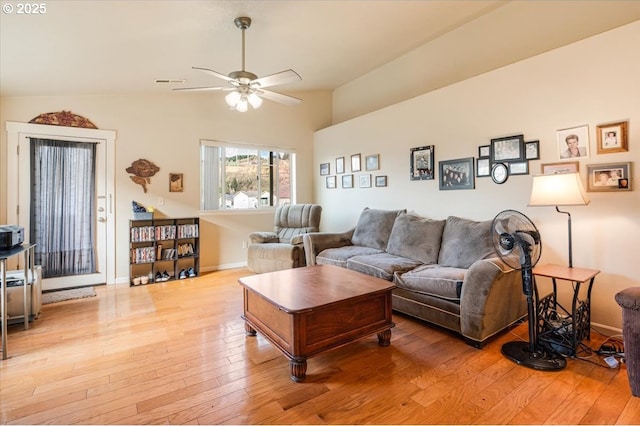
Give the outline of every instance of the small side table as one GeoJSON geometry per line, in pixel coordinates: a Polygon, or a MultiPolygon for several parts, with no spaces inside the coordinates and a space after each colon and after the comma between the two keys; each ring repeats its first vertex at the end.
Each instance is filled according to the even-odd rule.
{"type": "Polygon", "coordinates": [[[539,342],[549,345],[553,350],[567,356],[575,356],[583,339],[590,340],[590,303],[592,287],[596,276],[601,271],[593,269],[570,267],[550,264],[533,267],[534,284],[536,277],[547,277],[552,279],[553,291],[540,299],[536,282],[534,286],[537,310],[537,330],[539,342]],[[573,296],[571,306],[566,308],[558,302],[557,291],[557,280],[571,283],[573,287],[573,296]],[[580,292],[582,284],[586,284],[586,295],[581,296],[580,292]]]}
{"type": "Polygon", "coordinates": [[[29,244],[25,244],[6,250],[0,250],[0,300],[2,343],[2,360],[7,359],[8,355],[7,344],[7,325],[8,315],[6,267],[6,262],[8,258],[22,254],[24,255],[24,280],[23,287],[24,293],[23,297],[24,305],[23,309],[24,317],[24,327],[26,331],[29,327],[30,305],[27,292],[30,290],[30,284],[35,280],[34,259],[34,250],[35,244],[29,244]]]}

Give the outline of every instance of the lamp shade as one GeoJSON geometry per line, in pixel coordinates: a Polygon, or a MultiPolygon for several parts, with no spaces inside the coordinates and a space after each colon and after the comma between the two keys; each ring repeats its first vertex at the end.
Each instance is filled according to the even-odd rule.
{"type": "Polygon", "coordinates": [[[580,205],[587,205],[590,201],[586,194],[578,172],[572,173],[564,173],[541,175],[534,175],[530,199],[529,206],[557,206],[580,205]]]}

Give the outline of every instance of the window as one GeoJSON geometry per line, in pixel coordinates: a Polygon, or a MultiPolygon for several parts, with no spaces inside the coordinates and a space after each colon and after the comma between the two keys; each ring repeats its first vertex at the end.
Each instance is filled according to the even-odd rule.
{"type": "Polygon", "coordinates": [[[294,203],[295,159],[295,153],[277,148],[242,145],[233,145],[211,141],[202,141],[201,152],[201,210],[250,209],[268,208],[280,205],[294,203]]]}

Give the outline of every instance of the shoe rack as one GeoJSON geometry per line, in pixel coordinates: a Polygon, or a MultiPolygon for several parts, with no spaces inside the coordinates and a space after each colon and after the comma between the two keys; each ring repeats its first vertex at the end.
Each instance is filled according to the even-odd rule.
{"type": "Polygon", "coordinates": [[[129,265],[131,286],[148,284],[180,279],[192,278],[199,275],[199,218],[163,218],[159,219],[135,219],[129,221],[129,232],[130,258],[129,265]]]}

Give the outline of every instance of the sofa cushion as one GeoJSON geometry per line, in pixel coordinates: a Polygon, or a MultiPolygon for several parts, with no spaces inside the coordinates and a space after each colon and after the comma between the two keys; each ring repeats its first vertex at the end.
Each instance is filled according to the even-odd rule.
{"type": "Polygon", "coordinates": [[[475,261],[495,256],[491,230],[492,220],[479,222],[452,216],[447,218],[444,228],[438,261],[438,265],[460,268],[469,268],[475,261]]]}
{"type": "Polygon", "coordinates": [[[387,246],[389,237],[395,220],[399,213],[406,211],[404,210],[382,210],[365,208],[361,214],[355,228],[352,240],[352,245],[361,246],[378,249],[384,251],[387,246]]]}
{"type": "Polygon", "coordinates": [[[402,213],[395,220],[389,239],[386,252],[390,254],[407,258],[417,261],[424,264],[433,264],[437,263],[445,220],[433,220],[416,215],[406,213],[402,213]]]}
{"type": "Polygon", "coordinates": [[[316,264],[327,264],[339,266],[345,268],[347,267],[347,260],[352,257],[360,255],[367,255],[371,254],[382,253],[381,250],[365,247],[350,245],[352,246],[346,246],[326,249],[320,252],[316,257],[316,264]]]}
{"type": "Polygon", "coordinates": [[[463,268],[445,267],[438,265],[423,265],[405,273],[396,273],[394,277],[394,282],[398,288],[406,289],[413,292],[437,297],[459,303],[464,276],[467,270],[463,268]]]}
{"type": "Polygon", "coordinates": [[[353,256],[347,260],[347,269],[357,271],[372,276],[390,281],[392,280],[395,272],[405,272],[417,267],[422,263],[414,260],[385,253],[380,253],[376,254],[353,256]]]}

